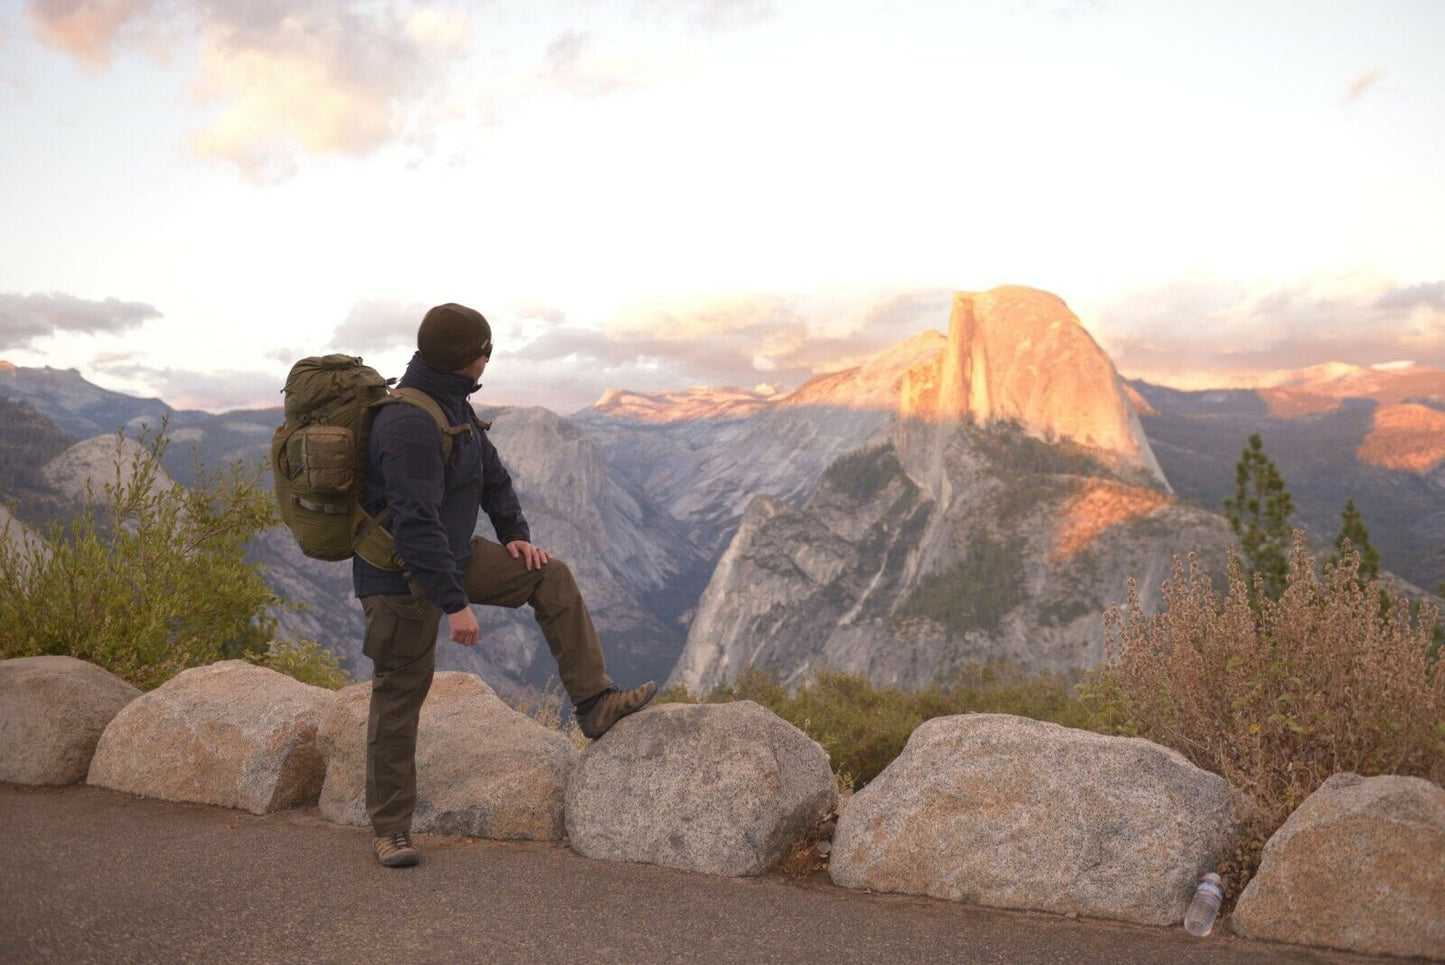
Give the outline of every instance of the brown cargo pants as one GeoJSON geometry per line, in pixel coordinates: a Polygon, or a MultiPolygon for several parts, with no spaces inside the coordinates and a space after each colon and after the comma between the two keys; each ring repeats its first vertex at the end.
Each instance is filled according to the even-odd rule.
{"type": "MultiPolygon", "coordinates": [[[[361,600],[367,619],[363,651],[374,663],[367,741],[366,805],[375,833],[382,836],[409,830],[416,797],[415,749],[421,708],[434,675],[437,633],[443,613],[428,601],[405,595],[371,595],[361,600]]],[[[557,665],[564,688],[575,704],[611,686],[597,634],[570,569],[557,558],[529,572],[521,559],[514,559],[502,545],[476,536],[472,541],[472,559],[464,574],[464,586],[471,603],[515,608],[530,603],[557,665]]]]}

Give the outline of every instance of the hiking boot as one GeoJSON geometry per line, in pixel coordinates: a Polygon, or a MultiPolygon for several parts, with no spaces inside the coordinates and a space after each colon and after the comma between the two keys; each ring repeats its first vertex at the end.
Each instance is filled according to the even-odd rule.
{"type": "Polygon", "coordinates": [[[420,851],[413,843],[408,832],[404,831],[386,835],[379,835],[374,838],[374,849],[377,857],[382,865],[390,868],[414,866],[420,862],[420,851]]]}
{"type": "Polygon", "coordinates": [[[657,689],[654,682],[650,681],[642,685],[628,690],[608,689],[596,697],[593,705],[586,714],[580,716],[577,723],[583,735],[592,740],[599,738],[620,719],[643,708],[654,696],[657,689]]]}

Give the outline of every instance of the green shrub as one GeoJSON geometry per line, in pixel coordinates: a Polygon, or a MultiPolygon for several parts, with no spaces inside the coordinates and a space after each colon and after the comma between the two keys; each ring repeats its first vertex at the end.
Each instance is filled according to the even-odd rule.
{"type": "Polygon", "coordinates": [[[1225,869],[1235,892],[1252,874],[1264,843],[1302,801],[1334,773],[1406,774],[1445,782],[1445,674],[1429,653],[1438,614],[1431,606],[1412,607],[1407,600],[1359,576],[1359,555],[1349,550],[1319,578],[1302,533],[1295,533],[1284,590],[1277,601],[1264,592],[1266,576],[1257,574],[1253,595],[1240,560],[1230,555],[1227,594],[1218,594],[1191,554],[1187,566],[1176,557],[1172,577],[1163,585],[1164,605],[1157,614],[1145,614],[1132,584],[1128,604],[1105,615],[1110,659],[1084,686],[1087,701],[1111,732],[1145,737],[1175,749],[1246,793],[1251,804],[1239,850],[1225,869]]]}
{"type": "MultiPolygon", "coordinates": [[[[1081,728],[1090,726],[1092,718],[1063,676],[1027,673],[1011,668],[973,664],[947,683],[914,691],[875,686],[859,674],[823,672],[791,694],[775,675],[753,667],[744,668],[733,683],[716,687],[705,699],[710,703],[752,699],[801,729],[825,748],[841,784],[862,786],[878,775],[902,750],[913,731],[921,722],[934,717],[973,712],[1009,713],[1081,728]]],[[[658,696],[658,702],[698,702],[682,688],[674,687],[658,696]]]]}
{"type": "Polygon", "coordinates": [[[246,654],[246,659],[253,663],[275,670],[306,684],[337,690],[352,682],[349,674],[332,651],[312,640],[299,639],[287,641],[272,641],[264,652],[246,654]]]}
{"type": "MultiPolygon", "coordinates": [[[[267,584],[261,571],[244,559],[247,541],[275,520],[271,496],[260,484],[261,467],[236,464],[217,472],[199,472],[193,486],[170,485],[159,469],[167,441],[163,430],[152,439],[143,439],[139,455],[127,462],[118,436],[114,478],[98,493],[91,492],[68,526],[52,522],[34,545],[0,541],[0,657],[63,653],[93,662],[148,690],[186,668],[225,658],[264,653],[276,627],[270,610],[282,602],[267,584]]],[[[316,663],[303,646],[296,652],[271,658],[286,666],[316,663]]]]}

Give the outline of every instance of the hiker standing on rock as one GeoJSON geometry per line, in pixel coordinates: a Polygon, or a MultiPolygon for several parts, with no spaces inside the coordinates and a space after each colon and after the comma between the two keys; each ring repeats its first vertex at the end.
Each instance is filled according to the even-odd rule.
{"type": "Polygon", "coordinates": [[[491,359],[491,326],[477,310],[451,303],[428,310],[418,330],[418,347],[398,388],[419,390],[438,405],[451,427],[443,432],[437,419],[420,405],[387,405],[377,408],[367,445],[364,509],[390,532],[405,572],[388,571],[353,556],[353,582],[367,617],[363,651],[375,663],[368,732],[366,796],[377,858],[387,867],[414,866],[421,857],[409,834],[416,797],[415,751],[420,711],[433,678],[438,625],[445,614],[452,642],[469,647],[479,642],[479,624],[469,604],[533,607],[584,736],[596,740],[621,718],[643,707],[657,691],[652,681],[630,690],[618,690],[606,673],[600,641],[570,569],[533,543],[508,473],[468,401],[491,359]],[[486,511],[499,541],[473,536],[479,508],[486,511]]]}

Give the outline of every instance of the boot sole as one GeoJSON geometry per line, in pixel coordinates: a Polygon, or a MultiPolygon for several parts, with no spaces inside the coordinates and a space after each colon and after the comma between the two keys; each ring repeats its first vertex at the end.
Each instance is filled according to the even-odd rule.
{"type": "Polygon", "coordinates": [[[417,866],[421,860],[419,850],[391,855],[385,858],[378,857],[379,862],[385,867],[392,868],[417,866]]]}
{"type": "Polygon", "coordinates": [[[619,715],[613,719],[604,727],[599,730],[585,726],[579,721],[579,730],[590,740],[597,740],[607,732],[622,719],[647,707],[657,694],[656,684],[652,684],[652,690],[644,701],[635,708],[619,715]]]}

